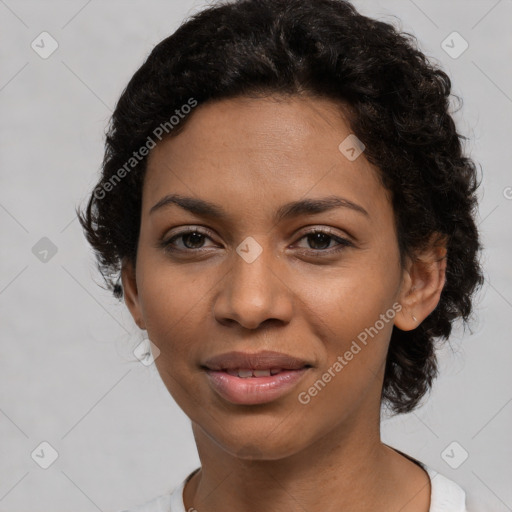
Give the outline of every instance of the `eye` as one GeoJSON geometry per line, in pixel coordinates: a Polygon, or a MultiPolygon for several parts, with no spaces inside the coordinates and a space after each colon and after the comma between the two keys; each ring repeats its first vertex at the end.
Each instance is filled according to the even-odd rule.
{"type": "Polygon", "coordinates": [[[310,250],[306,248],[305,252],[310,254],[321,255],[317,253],[325,253],[330,254],[338,252],[348,247],[353,246],[353,243],[346,239],[336,235],[329,230],[316,228],[307,233],[298,240],[306,240],[310,250]],[[332,242],[336,242],[334,246],[330,246],[332,242]]]}
{"type": "MultiPolygon", "coordinates": [[[[298,241],[305,240],[309,247],[303,248],[296,246],[300,249],[306,249],[302,252],[316,256],[336,253],[350,246],[354,247],[352,242],[335,234],[329,230],[316,228],[303,235],[298,241]],[[330,245],[334,242],[334,246],[330,245]]],[[[187,252],[200,251],[208,248],[204,245],[206,240],[213,241],[209,233],[200,228],[194,227],[182,231],[159,243],[160,246],[169,252],[187,252]]]]}
{"type": "Polygon", "coordinates": [[[161,242],[161,246],[168,251],[189,251],[200,250],[204,248],[204,243],[206,239],[212,240],[208,233],[198,228],[184,230],[161,242]],[[180,240],[181,240],[181,243],[175,243],[180,240]]]}

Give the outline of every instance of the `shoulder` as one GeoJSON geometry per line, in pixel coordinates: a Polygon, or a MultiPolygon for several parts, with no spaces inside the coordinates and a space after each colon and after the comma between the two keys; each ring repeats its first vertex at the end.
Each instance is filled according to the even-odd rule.
{"type": "Polygon", "coordinates": [[[428,474],[430,480],[431,488],[430,505],[429,512],[467,512],[466,503],[466,495],[463,489],[457,484],[432,468],[428,467],[427,465],[411,456],[395,448],[389,447],[394,451],[406,458],[420,467],[428,474]]]}
{"type": "Polygon", "coordinates": [[[459,485],[433,469],[423,465],[430,478],[431,484],[431,503],[429,512],[467,512],[466,505],[466,495],[464,491],[459,485]]]}
{"type": "Polygon", "coordinates": [[[201,468],[198,468],[191,473],[169,493],[158,496],[147,502],[130,509],[121,511],[122,512],[185,512],[183,501],[183,492],[186,482],[201,468]]]}
{"type": "Polygon", "coordinates": [[[171,507],[171,494],[166,494],[157,497],[145,503],[121,512],[170,512],[174,510],[171,507]]]}

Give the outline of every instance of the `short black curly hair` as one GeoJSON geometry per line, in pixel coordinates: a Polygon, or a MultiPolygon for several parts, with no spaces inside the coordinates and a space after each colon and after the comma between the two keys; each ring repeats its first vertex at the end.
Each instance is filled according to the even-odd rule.
{"type": "Polygon", "coordinates": [[[437,233],[445,237],[447,250],[446,281],[437,307],[415,330],[404,332],[394,326],[386,362],[382,399],[396,414],[411,411],[430,388],[437,371],[435,338],[449,338],[454,320],[461,318],[466,325],[472,312],[472,297],[483,281],[479,260],[481,246],[474,218],[477,207],[476,191],[479,185],[474,161],[464,155],[461,141],[466,138],[458,133],[450,113],[451,80],[420,51],[415,37],[387,23],[362,16],[347,0],[236,0],[217,2],[192,16],[171,35],[157,45],[129,82],[118,101],[108,129],[101,177],[84,210],[77,213],[88,240],[95,250],[99,269],[109,289],[121,299],[120,271],[124,259],[136,263],[141,214],[141,195],[147,157],[132,160],[136,150],[148,144],[157,127],[167,124],[169,136],[178,135],[190,117],[181,115],[175,130],[169,123],[170,116],[184,112],[183,105],[244,96],[280,94],[320,96],[340,101],[348,107],[352,132],[366,145],[365,157],[379,169],[382,182],[392,199],[401,258],[411,256],[437,233]]]}

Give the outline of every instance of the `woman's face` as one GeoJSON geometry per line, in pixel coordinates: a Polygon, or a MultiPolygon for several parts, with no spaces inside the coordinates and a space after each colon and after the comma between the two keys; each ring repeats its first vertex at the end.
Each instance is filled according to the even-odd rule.
{"type": "MultiPolygon", "coordinates": [[[[260,458],[276,459],[298,452],[323,436],[346,427],[378,422],[381,389],[386,354],[403,283],[392,206],[373,166],[365,158],[350,139],[339,147],[351,132],[337,105],[326,99],[274,99],[228,99],[198,106],[181,135],[161,141],[149,154],[143,191],[142,214],[135,278],[127,268],[122,271],[126,301],[134,317],[160,351],[155,363],[166,387],[194,424],[219,446],[232,455],[255,454],[260,458]],[[269,377],[266,371],[250,377],[207,371],[209,358],[234,351],[254,354],[264,351],[274,351],[300,359],[303,370],[291,369],[269,377]],[[169,196],[181,197],[182,207],[169,196]]],[[[268,360],[267,370],[280,363],[268,360]]]]}

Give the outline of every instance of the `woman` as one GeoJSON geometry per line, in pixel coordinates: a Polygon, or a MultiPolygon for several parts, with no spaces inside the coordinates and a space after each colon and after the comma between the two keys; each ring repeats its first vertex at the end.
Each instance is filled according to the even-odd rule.
{"type": "Polygon", "coordinates": [[[465,493],[457,484],[380,441],[380,410],[384,406],[399,414],[413,410],[428,391],[436,374],[435,340],[449,337],[454,320],[470,318],[472,296],[482,281],[478,257],[480,246],[475,220],[476,165],[462,153],[461,138],[449,113],[450,79],[417,49],[412,38],[387,24],[362,16],[345,0],[242,0],[214,5],[197,14],[156,47],[130,81],[117,104],[107,138],[103,173],[80,219],[109,289],[126,303],[134,319],[159,351],[155,363],[168,391],[191,420],[201,465],[171,492],[135,510],[152,511],[315,511],[368,510],[414,512],[465,511],[465,493]]]}

